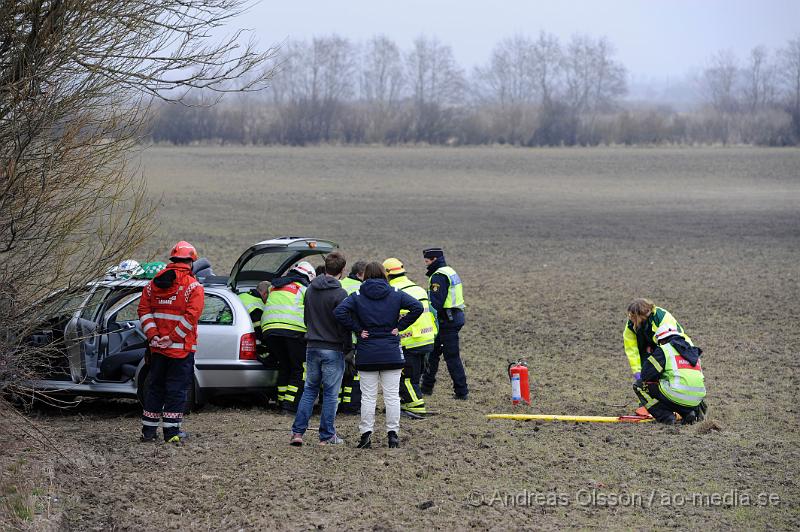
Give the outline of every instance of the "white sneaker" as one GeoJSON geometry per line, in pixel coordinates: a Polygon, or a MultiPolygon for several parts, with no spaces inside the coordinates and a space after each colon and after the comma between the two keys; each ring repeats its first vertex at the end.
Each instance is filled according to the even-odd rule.
{"type": "Polygon", "coordinates": [[[338,434],[335,434],[334,436],[327,440],[320,441],[318,445],[344,445],[345,441],[338,436],[338,434]]]}

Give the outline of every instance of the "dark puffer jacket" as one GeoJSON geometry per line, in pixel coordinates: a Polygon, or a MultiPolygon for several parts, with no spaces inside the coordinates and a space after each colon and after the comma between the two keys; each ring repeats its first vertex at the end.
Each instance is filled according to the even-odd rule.
{"type": "Polygon", "coordinates": [[[391,333],[393,329],[404,330],[413,324],[424,311],[422,304],[411,296],[390,286],[387,281],[379,279],[369,279],[360,286],[358,291],[347,297],[334,311],[338,321],[358,335],[358,347],[356,355],[356,368],[362,371],[376,371],[403,368],[405,361],[400,345],[400,337],[391,333]],[[369,335],[366,339],[359,337],[362,330],[367,330],[369,335]],[[399,320],[400,310],[406,310],[409,312],[399,320]]]}

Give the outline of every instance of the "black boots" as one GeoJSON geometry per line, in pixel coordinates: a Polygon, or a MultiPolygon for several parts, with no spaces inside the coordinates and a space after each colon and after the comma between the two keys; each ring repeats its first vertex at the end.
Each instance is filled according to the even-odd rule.
{"type": "Polygon", "coordinates": [[[357,446],[357,448],[362,449],[367,449],[371,448],[371,433],[373,432],[369,431],[362,434],[360,441],[357,446]]]}
{"type": "MultiPolygon", "coordinates": [[[[373,432],[369,431],[362,434],[359,442],[357,446],[358,449],[371,449],[372,446],[371,441],[371,433],[373,432]]],[[[395,431],[389,431],[387,435],[388,445],[389,448],[399,448],[399,437],[395,431]]]]}

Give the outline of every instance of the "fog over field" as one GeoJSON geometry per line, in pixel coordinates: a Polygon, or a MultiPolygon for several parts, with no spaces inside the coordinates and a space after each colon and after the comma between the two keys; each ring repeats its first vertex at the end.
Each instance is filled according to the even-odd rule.
{"type": "Polygon", "coordinates": [[[704,67],[708,58],[720,50],[729,50],[744,58],[757,44],[776,49],[797,34],[800,17],[800,3],[790,0],[711,0],[702,2],[659,0],[654,1],[626,0],[607,2],[588,0],[567,0],[558,2],[514,0],[489,5],[477,0],[458,1],[442,0],[431,2],[416,0],[395,4],[358,0],[336,3],[316,0],[302,3],[257,4],[249,14],[238,19],[263,42],[280,42],[286,39],[303,39],[334,33],[353,40],[366,40],[376,34],[386,35],[406,49],[419,34],[437,37],[453,47],[455,59],[468,70],[485,62],[497,41],[515,34],[535,35],[542,31],[554,34],[564,40],[577,33],[609,37],[619,51],[619,58],[629,68],[633,86],[658,90],[684,84],[688,75],[704,67]]]}

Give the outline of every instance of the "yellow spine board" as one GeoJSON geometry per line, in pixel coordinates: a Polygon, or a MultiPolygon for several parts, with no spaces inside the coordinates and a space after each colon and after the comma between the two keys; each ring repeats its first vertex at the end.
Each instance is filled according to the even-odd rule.
{"type": "Polygon", "coordinates": [[[564,415],[526,414],[488,414],[486,417],[490,419],[504,419],[528,421],[556,421],[579,422],[602,423],[640,423],[653,421],[653,418],[645,418],[637,416],[586,416],[564,415]]]}

